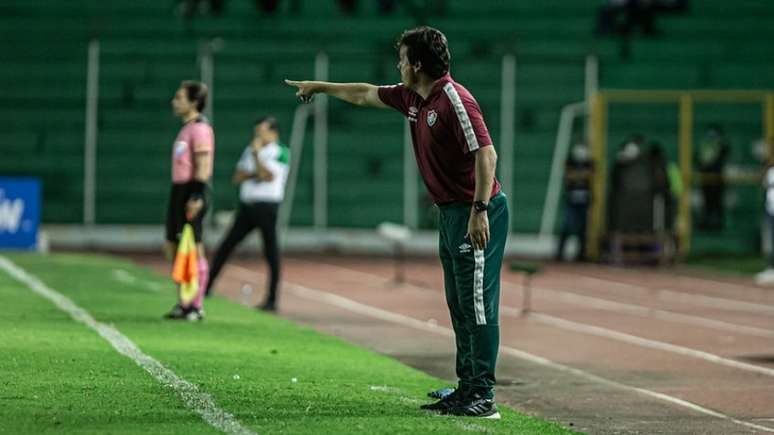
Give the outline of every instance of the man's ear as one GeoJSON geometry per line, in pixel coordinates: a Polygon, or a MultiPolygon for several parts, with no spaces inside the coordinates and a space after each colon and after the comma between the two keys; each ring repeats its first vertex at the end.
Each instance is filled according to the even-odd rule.
{"type": "Polygon", "coordinates": [[[422,66],[421,62],[419,60],[416,64],[411,66],[415,74],[419,72],[421,70],[422,66]]]}

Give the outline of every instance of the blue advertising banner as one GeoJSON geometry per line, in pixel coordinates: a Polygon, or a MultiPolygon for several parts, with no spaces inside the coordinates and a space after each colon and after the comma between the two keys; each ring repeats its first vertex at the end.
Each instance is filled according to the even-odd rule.
{"type": "Polygon", "coordinates": [[[0,177],[0,249],[35,249],[37,245],[38,230],[40,219],[40,183],[38,179],[32,178],[20,178],[0,177]]]}

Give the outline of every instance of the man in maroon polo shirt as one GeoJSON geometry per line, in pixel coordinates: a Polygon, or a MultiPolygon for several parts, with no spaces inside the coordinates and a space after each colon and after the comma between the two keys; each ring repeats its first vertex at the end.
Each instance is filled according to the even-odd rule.
{"type": "Polygon", "coordinates": [[[495,176],[496,154],[479,106],[468,90],[453,80],[449,73],[449,52],[446,37],[439,30],[429,27],[421,27],[403,32],[398,43],[401,83],[394,86],[379,86],[363,83],[336,83],[313,81],[285,81],[298,89],[296,95],[308,103],[315,93],[325,93],[356,105],[381,108],[393,108],[406,116],[409,122],[416,161],[425,184],[440,212],[440,229],[439,252],[444,272],[445,292],[456,341],[456,370],[459,385],[454,392],[435,403],[423,405],[422,409],[447,414],[500,419],[494,400],[495,369],[499,343],[499,305],[500,271],[507,236],[508,212],[505,197],[495,176]]]}

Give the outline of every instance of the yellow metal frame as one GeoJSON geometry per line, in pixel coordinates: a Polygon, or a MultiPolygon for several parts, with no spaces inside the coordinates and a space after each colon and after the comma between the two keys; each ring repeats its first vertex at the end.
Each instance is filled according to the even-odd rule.
{"type": "MultiPolygon", "coordinates": [[[[593,259],[598,259],[600,252],[600,243],[604,228],[604,213],[606,206],[607,158],[607,137],[608,107],[610,103],[661,104],[677,103],[679,110],[679,164],[686,193],[690,190],[692,179],[694,108],[697,103],[762,103],[764,135],[770,146],[770,155],[774,157],[774,91],[742,90],[654,90],[602,90],[595,93],[591,99],[590,122],[591,127],[590,138],[591,151],[596,165],[592,187],[594,201],[592,205],[588,233],[588,256],[593,259]]],[[[681,196],[678,208],[677,232],[681,257],[687,255],[690,249],[691,229],[690,193],[681,196]]]]}

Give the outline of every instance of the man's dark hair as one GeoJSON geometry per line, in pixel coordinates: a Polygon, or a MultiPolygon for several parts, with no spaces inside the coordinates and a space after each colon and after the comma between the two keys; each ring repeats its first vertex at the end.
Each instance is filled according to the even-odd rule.
{"type": "Polygon", "coordinates": [[[269,129],[279,134],[280,133],[279,122],[274,116],[268,115],[267,116],[263,116],[257,119],[254,125],[256,126],[262,123],[266,123],[269,129]]]}
{"type": "Polygon", "coordinates": [[[181,82],[180,87],[185,90],[189,101],[195,103],[198,112],[202,112],[206,106],[208,93],[208,87],[202,82],[186,80],[181,82]]]}
{"type": "Polygon", "coordinates": [[[398,50],[402,46],[407,46],[407,57],[409,64],[414,65],[421,62],[421,70],[432,79],[437,79],[449,72],[450,54],[448,47],[447,39],[443,33],[437,29],[427,26],[422,26],[416,28],[404,31],[400,37],[396,47],[398,50]]]}

